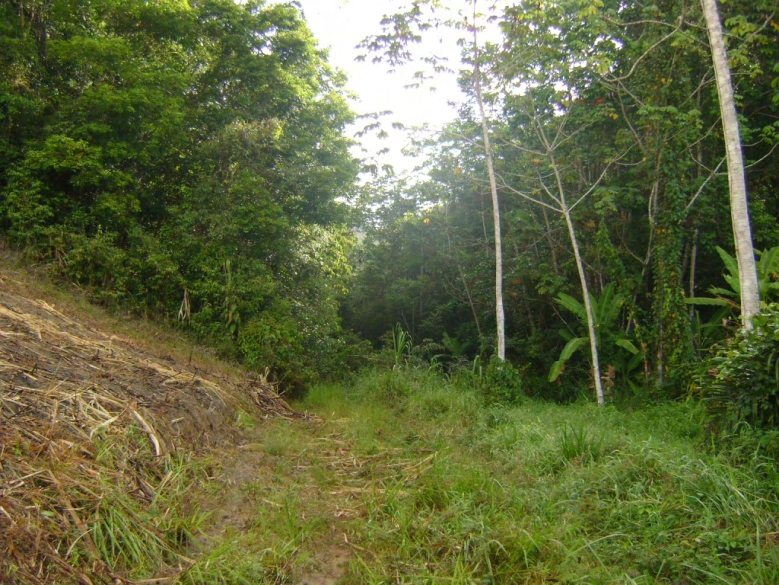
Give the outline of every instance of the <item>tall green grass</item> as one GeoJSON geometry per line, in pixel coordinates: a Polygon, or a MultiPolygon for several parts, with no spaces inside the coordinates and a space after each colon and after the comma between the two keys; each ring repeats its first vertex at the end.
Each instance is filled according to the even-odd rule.
{"type": "MultiPolygon", "coordinates": [[[[176,565],[181,561],[180,552],[185,549],[194,541],[207,516],[189,496],[203,479],[203,472],[200,464],[184,456],[175,454],[165,456],[160,465],[161,476],[155,483],[149,483],[153,478],[136,478],[140,485],[142,481],[150,493],[147,502],[142,503],[136,498],[131,497],[125,486],[106,483],[101,499],[89,520],[90,536],[100,556],[111,568],[120,569],[134,576],[146,576],[166,565],[176,565]]],[[[78,555],[78,547],[73,547],[71,552],[78,555]]],[[[122,453],[121,449],[115,448],[115,452],[122,453]]]]}
{"type": "MultiPolygon", "coordinates": [[[[478,392],[425,371],[369,371],[348,388],[320,385],[301,405],[326,417],[362,456],[384,456],[385,471],[377,471],[358,494],[361,517],[347,523],[354,559],[343,583],[511,583],[534,582],[631,583],[779,583],[779,511],[777,474],[760,473],[705,448],[702,412],[694,403],[650,405],[630,412],[586,403],[561,406],[527,400],[517,407],[488,406],[478,392]]],[[[760,460],[762,467],[775,464],[769,460],[760,460]]]]}
{"type": "Polygon", "coordinates": [[[719,453],[708,444],[703,411],[696,403],[662,403],[628,410],[583,402],[562,406],[524,398],[519,406],[496,405],[483,387],[484,380],[406,367],[364,372],[348,385],[317,385],[296,407],[318,416],[306,422],[275,421],[245,429],[254,434],[255,478],[240,486],[215,484],[217,502],[225,490],[238,489],[247,515],[241,528],[222,527],[210,554],[205,554],[181,577],[181,583],[298,583],[326,565],[335,546],[349,550],[349,561],[336,581],[342,585],[405,583],[443,584],[524,583],[764,583],[779,583],[779,483],[776,463],[758,443],[743,442],[719,453]]]}

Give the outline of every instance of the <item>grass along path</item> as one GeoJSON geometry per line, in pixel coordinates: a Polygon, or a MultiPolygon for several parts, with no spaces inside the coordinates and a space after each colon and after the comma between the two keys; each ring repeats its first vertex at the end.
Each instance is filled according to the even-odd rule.
{"type": "Polygon", "coordinates": [[[214,492],[211,505],[223,510],[212,517],[211,545],[217,548],[219,563],[231,566],[229,579],[192,582],[257,583],[775,583],[779,582],[779,506],[775,462],[762,459],[759,452],[745,454],[738,465],[701,451],[701,413],[691,405],[661,405],[630,413],[587,404],[564,407],[530,401],[516,408],[485,407],[476,393],[458,388],[431,374],[411,371],[367,374],[351,387],[316,387],[299,406],[320,417],[300,423],[281,421],[254,428],[254,439],[231,457],[224,457],[225,479],[214,492]]]}

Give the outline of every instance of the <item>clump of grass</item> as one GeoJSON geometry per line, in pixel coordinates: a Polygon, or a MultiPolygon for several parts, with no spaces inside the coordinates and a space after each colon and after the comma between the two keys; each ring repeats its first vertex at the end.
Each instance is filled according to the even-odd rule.
{"type": "Polygon", "coordinates": [[[245,431],[253,431],[256,427],[256,420],[250,415],[242,409],[237,409],[236,414],[236,425],[241,429],[245,431]]]}
{"type": "Polygon", "coordinates": [[[162,535],[152,528],[149,523],[141,519],[139,512],[131,502],[115,493],[110,497],[104,497],[97,508],[91,528],[91,536],[102,559],[112,567],[120,568],[133,574],[143,574],[156,567],[160,566],[173,555],[172,548],[162,535]]]}
{"type": "Polygon", "coordinates": [[[137,478],[137,482],[146,492],[145,501],[130,497],[127,491],[114,485],[106,485],[104,493],[89,520],[90,536],[102,560],[111,567],[136,576],[148,575],[168,564],[177,564],[179,560],[178,554],[193,542],[206,517],[188,495],[203,477],[201,464],[180,453],[165,455],[159,463],[160,478],[152,483],[153,477],[137,478]]]}
{"type": "Polygon", "coordinates": [[[0,557],[0,576],[14,575],[13,582],[32,583],[40,582],[39,574],[48,582],[85,582],[93,577],[114,579],[149,577],[166,567],[178,564],[180,552],[191,543],[204,517],[187,493],[193,490],[202,477],[200,468],[188,457],[172,454],[157,458],[152,457],[145,437],[130,426],[123,430],[117,427],[95,438],[95,442],[59,446],[52,441],[47,448],[7,433],[3,438],[10,438],[3,469],[10,477],[19,476],[24,480],[9,483],[3,505],[7,518],[15,518],[0,539],[5,552],[0,557]]]}
{"type": "Polygon", "coordinates": [[[228,542],[219,545],[207,553],[201,556],[184,571],[175,581],[176,585],[254,585],[258,583],[273,582],[273,580],[269,580],[267,570],[252,559],[247,559],[245,554],[237,549],[236,544],[228,542]]]}
{"type": "Polygon", "coordinates": [[[582,425],[575,427],[569,424],[564,428],[562,432],[557,438],[559,454],[564,463],[578,462],[583,464],[596,461],[601,458],[603,451],[603,438],[596,432],[582,425]]]}

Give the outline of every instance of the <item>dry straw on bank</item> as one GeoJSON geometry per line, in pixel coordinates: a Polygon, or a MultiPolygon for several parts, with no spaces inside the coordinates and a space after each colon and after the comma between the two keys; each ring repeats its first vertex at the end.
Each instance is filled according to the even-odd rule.
{"type": "Polygon", "coordinates": [[[215,378],[170,358],[159,358],[128,341],[83,326],[43,301],[28,299],[5,290],[0,279],[0,583],[132,583],[141,562],[168,568],[160,582],[172,580],[189,562],[177,552],[186,539],[173,516],[184,511],[187,502],[177,501],[172,482],[187,480],[175,468],[189,453],[233,439],[237,409],[250,412],[253,417],[297,417],[264,379],[215,378]],[[119,515],[136,534],[113,534],[108,522],[119,515]],[[139,544],[155,544],[158,555],[146,556],[139,544]]]}

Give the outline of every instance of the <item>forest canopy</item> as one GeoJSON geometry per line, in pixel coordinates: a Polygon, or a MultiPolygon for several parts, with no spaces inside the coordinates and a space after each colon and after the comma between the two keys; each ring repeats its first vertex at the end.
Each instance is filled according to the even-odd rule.
{"type": "MultiPolygon", "coordinates": [[[[740,322],[740,274],[734,244],[725,143],[713,62],[700,2],[672,1],[658,3],[553,1],[541,2],[474,2],[444,23],[426,1],[384,20],[382,32],[366,40],[365,49],[386,64],[411,58],[414,40],[437,26],[451,25],[462,32],[461,88],[468,97],[457,120],[421,148],[429,178],[377,192],[372,202],[379,216],[369,223],[358,276],[346,307],[347,323],[375,342],[398,322],[418,342],[428,338],[450,357],[490,355],[496,346],[495,233],[501,239],[507,359],[522,370],[528,392],[569,401],[593,383],[588,324],[601,354],[599,378],[612,398],[638,395],[681,396],[697,386],[697,376],[718,344],[735,336],[740,322]],[[496,186],[498,206],[491,204],[490,169],[496,186]],[[499,39],[485,29],[499,27],[499,39]]],[[[777,193],[778,33],[775,3],[725,3],[721,7],[744,156],[758,279],[763,309],[776,300],[777,193]]]]}
{"type": "MultiPolygon", "coordinates": [[[[385,18],[363,47],[379,68],[414,58],[414,44],[436,25],[461,31],[460,79],[464,98],[457,120],[416,147],[425,174],[357,181],[368,164],[353,157],[347,127],[355,119],[346,99],[343,74],[331,68],[295,4],[221,0],[57,0],[11,0],[0,5],[0,226],[6,240],[113,307],[175,323],[223,353],[299,388],[316,379],[342,376],[378,348],[397,353],[399,337],[414,356],[445,370],[488,362],[505,336],[505,356],[524,392],[558,400],[573,400],[599,381],[610,399],[640,395],[678,396],[687,392],[718,346],[738,333],[741,284],[733,236],[724,137],[710,45],[701,5],[681,0],[657,3],[563,0],[469,4],[446,20],[432,1],[418,1],[385,18]],[[506,325],[496,334],[496,262],[506,325]],[[499,30],[499,38],[481,33],[487,23],[499,30]],[[599,371],[588,347],[599,347],[599,371]]],[[[762,308],[778,300],[777,158],[779,87],[776,5],[768,0],[756,3],[727,2],[721,8],[742,142],[762,308]]]]}

